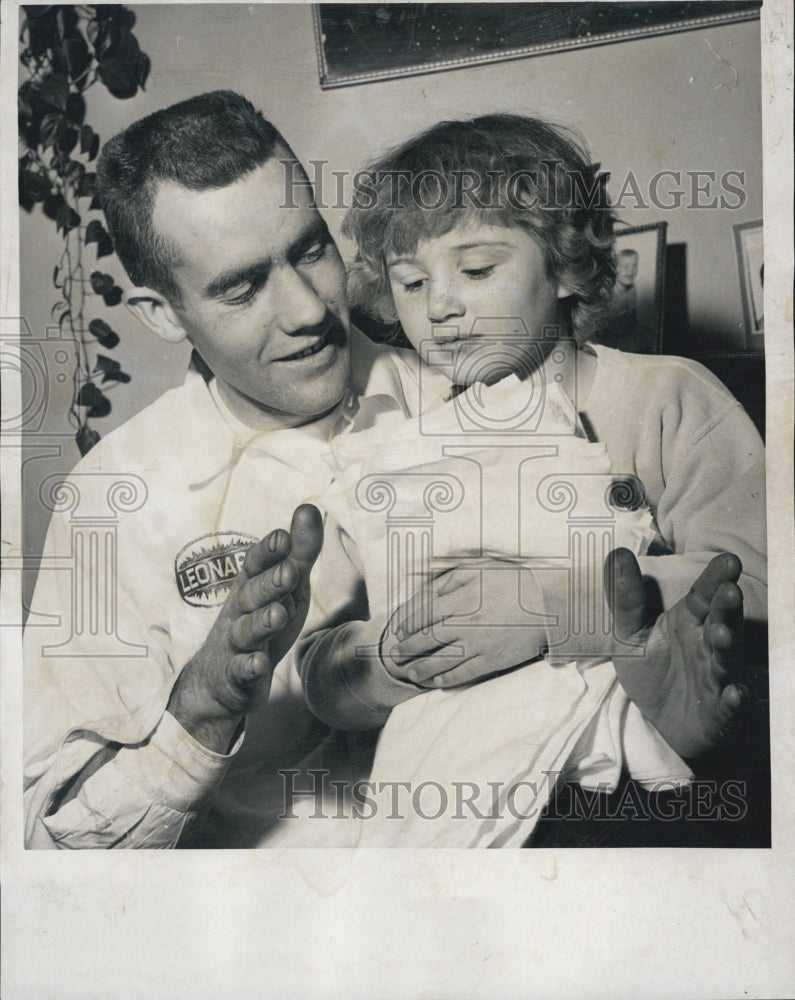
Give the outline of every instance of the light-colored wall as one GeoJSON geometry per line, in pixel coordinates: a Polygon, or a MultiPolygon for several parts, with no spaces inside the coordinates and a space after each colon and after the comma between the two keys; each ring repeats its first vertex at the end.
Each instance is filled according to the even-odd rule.
{"type": "MultiPolygon", "coordinates": [[[[301,160],[328,159],[331,169],[353,171],[374,153],[445,117],[506,110],[537,114],[577,128],[589,141],[594,159],[612,173],[610,192],[615,197],[630,169],[644,192],[656,171],[714,171],[719,179],[728,169],[745,173],[745,205],[735,210],[635,208],[631,197],[622,216],[632,225],[668,221],[668,242],[686,245],[688,310],[693,334],[707,348],[744,349],[743,323],[732,224],[762,218],[762,159],[759,22],[741,23],[327,91],[319,89],[310,6],[296,5],[235,6],[137,6],[136,35],[153,64],[145,93],[128,102],[115,101],[97,87],[88,93],[88,119],[104,139],[152,110],[210,89],[231,88],[248,95],[284,133],[301,160]]],[[[123,340],[113,353],[134,380],[112,391],[113,414],[95,424],[104,435],[181,379],[188,359],[185,348],[167,348],[119,307],[104,314],[123,340]]],[[[35,336],[44,336],[54,298],[50,277],[60,248],[51,223],[36,213],[21,222],[21,290],[24,313],[35,336]]],[[[64,437],[60,454],[30,462],[26,479],[26,553],[39,551],[47,517],[33,495],[44,471],[69,469],[77,459],[76,447],[64,437]]],[[[45,433],[66,433],[67,388],[52,379],[45,433]]],[[[333,209],[325,213],[336,235],[343,212],[333,209]]],[[[124,277],[103,259],[98,266],[124,277]]]]}

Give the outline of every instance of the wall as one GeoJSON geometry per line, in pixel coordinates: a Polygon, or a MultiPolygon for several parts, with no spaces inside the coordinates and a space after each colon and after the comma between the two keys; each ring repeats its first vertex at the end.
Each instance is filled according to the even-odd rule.
{"type": "MultiPolygon", "coordinates": [[[[310,6],[297,4],[268,6],[137,6],[136,35],[153,62],[146,93],[129,102],[118,102],[96,89],[89,92],[88,119],[104,139],[154,109],[212,88],[232,88],[248,95],[285,134],[300,159],[328,159],[331,169],[352,171],[373,154],[441,118],[503,109],[538,114],[577,128],[588,140],[595,160],[612,173],[611,194],[616,197],[629,170],[645,191],[657,170],[745,172],[745,203],[737,210],[637,207],[630,197],[622,216],[632,225],[668,221],[668,242],[683,251],[689,329],[676,347],[686,353],[744,350],[743,320],[731,225],[762,217],[762,157],[759,22],[743,23],[329,91],[319,90],[310,6]]],[[[180,380],[188,359],[185,348],[168,348],[119,308],[107,315],[123,339],[114,354],[134,381],[113,391],[113,414],[95,424],[103,435],[180,380]]],[[[52,268],[60,250],[50,222],[35,214],[21,222],[21,290],[24,313],[35,337],[42,337],[50,321],[52,268]]],[[[29,448],[24,485],[26,492],[25,552],[39,552],[47,516],[35,496],[35,487],[45,472],[70,468],[78,458],[73,444],[64,436],[55,450],[29,448]]],[[[51,380],[47,420],[34,445],[49,434],[66,433],[67,385],[51,380]]],[[[325,213],[336,235],[343,212],[333,209],[325,213]]]]}

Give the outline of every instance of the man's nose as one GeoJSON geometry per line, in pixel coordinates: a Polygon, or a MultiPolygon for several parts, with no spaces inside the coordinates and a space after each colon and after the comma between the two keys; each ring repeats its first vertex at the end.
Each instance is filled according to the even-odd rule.
{"type": "Polygon", "coordinates": [[[274,290],[279,299],[279,311],[282,329],[289,334],[307,332],[324,324],[328,313],[328,305],[309,280],[291,265],[280,270],[279,279],[274,290]]]}
{"type": "Polygon", "coordinates": [[[433,323],[441,323],[465,314],[466,308],[461,298],[452,286],[441,282],[431,282],[428,287],[427,298],[427,317],[433,323]]]}

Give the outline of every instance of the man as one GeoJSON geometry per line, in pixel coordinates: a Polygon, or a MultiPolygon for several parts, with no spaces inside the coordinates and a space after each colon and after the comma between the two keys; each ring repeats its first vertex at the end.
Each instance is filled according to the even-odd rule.
{"type": "MultiPolygon", "coordinates": [[[[26,843],[32,847],[169,847],[188,842],[192,820],[203,811],[214,820],[193,843],[222,846],[265,844],[284,806],[280,769],[306,768],[311,754],[337,751],[326,729],[306,708],[290,650],[309,612],[308,576],[320,549],[322,531],[317,510],[305,502],[321,498],[331,478],[322,457],[338,413],[377,404],[404,409],[402,381],[414,357],[375,347],[350,328],[342,261],[305,185],[291,185],[291,205],[285,205],[285,178],[294,176],[295,158],[286,143],[244,98],[218,91],[189,100],[139,122],[107,144],[98,167],[99,191],[116,249],[133,284],[125,300],[142,321],[166,341],[190,340],[196,360],[183,386],[170,392],[92,449],[57,496],[45,553],[74,571],[40,573],[33,607],[62,620],[26,635],[26,843]],[[119,515],[115,533],[101,527],[112,498],[119,515]],[[290,533],[270,529],[291,522],[290,533]]],[[[332,525],[323,542],[324,572],[312,592],[316,622],[362,617],[367,597],[342,535],[332,525]]],[[[694,641],[710,627],[718,674],[739,617],[735,564],[697,582],[701,608],[686,624],[694,641]]],[[[628,634],[641,627],[639,580],[634,580],[619,623],[628,634]]]]}
{"type": "MultiPolygon", "coordinates": [[[[114,480],[137,483],[144,496],[140,508],[120,514],[112,561],[119,570],[117,606],[100,626],[117,644],[65,613],[59,626],[28,630],[26,655],[27,841],[31,846],[174,846],[201,801],[225,776],[245,723],[245,752],[233,756],[258,815],[278,816],[281,786],[275,769],[296,764],[327,732],[308,710],[290,663],[277,670],[268,702],[271,670],[290,647],[306,616],[309,572],[319,549],[321,529],[315,509],[299,507],[290,532],[267,532],[275,525],[288,525],[296,505],[323,492],[331,479],[321,456],[336,409],[372,392],[399,399],[401,391],[392,356],[356,336],[357,355],[352,365],[343,263],[306,187],[296,187],[290,208],[283,208],[285,161],[295,158],[280,136],[242,97],[217,92],[151,116],[106,145],[98,170],[101,198],[120,258],[134,284],[125,302],[154,331],[169,342],[188,338],[214,377],[207,382],[193,369],[183,387],[167,394],[97,446],[77,468],[69,481],[80,494],[80,510],[54,513],[46,550],[54,558],[70,556],[82,512],[100,507],[114,480]],[[246,753],[273,778],[267,788],[252,789],[246,753]]],[[[66,573],[42,572],[33,604],[60,611],[74,605],[66,573]]],[[[333,594],[321,595],[329,614],[359,595],[342,568],[333,594]]],[[[82,563],[75,573],[75,591],[89,570],[82,563]]],[[[100,591],[117,584],[102,569],[100,591]]],[[[325,539],[330,559],[338,541],[325,539]]]]}

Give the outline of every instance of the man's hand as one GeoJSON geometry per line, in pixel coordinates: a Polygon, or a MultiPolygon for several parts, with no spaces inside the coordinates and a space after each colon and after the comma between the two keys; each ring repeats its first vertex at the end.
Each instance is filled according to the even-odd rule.
{"type": "Polygon", "coordinates": [[[750,691],[742,681],[737,658],[739,637],[743,619],[743,596],[737,582],[743,569],[738,558],[728,552],[715,557],[703,571],[687,595],[650,625],[647,619],[645,590],[638,562],[628,549],[615,549],[605,561],[605,587],[618,639],[645,650],[641,656],[613,656],[620,683],[629,697],[678,754],[692,758],[717,746],[740,721],[750,703],[750,691]]]}
{"type": "Polygon", "coordinates": [[[289,532],[276,530],[248,549],[243,567],[204,644],[185,666],[173,689],[167,709],[191,735],[206,747],[220,753],[226,752],[244,716],[267,701],[273,670],[298,637],[306,618],[309,604],[309,574],[322,546],[323,531],[320,513],[313,505],[303,505],[296,509],[289,532]]]}
{"type": "Polygon", "coordinates": [[[384,634],[382,646],[386,668],[396,677],[429,688],[445,688],[467,684],[538,657],[547,643],[547,634],[540,615],[535,625],[525,608],[542,608],[542,603],[531,574],[507,563],[505,568],[453,569],[433,578],[396,612],[384,634]]]}

